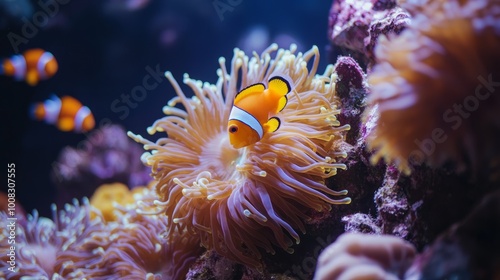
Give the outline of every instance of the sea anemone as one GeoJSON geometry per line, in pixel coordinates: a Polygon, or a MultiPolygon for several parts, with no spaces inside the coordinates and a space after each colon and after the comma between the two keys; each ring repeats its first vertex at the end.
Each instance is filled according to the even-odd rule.
{"type": "Polygon", "coordinates": [[[400,170],[410,174],[412,164],[419,164],[425,162],[433,166],[440,166],[449,161],[458,162],[457,168],[468,166],[474,167],[481,162],[488,162],[499,153],[499,140],[500,116],[497,111],[500,106],[498,90],[500,78],[500,7],[499,1],[473,0],[449,1],[432,0],[421,2],[409,0],[407,6],[414,16],[409,27],[398,36],[390,39],[382,38],[376,49],[376,56],[378,63],[370,74],[368,80],[372,87],[372,92],[369,101],[372,106],[377,106],[380,114],[376,128],[369,141],[369,146],[377,150],[373,158],[374,163],[381,158],[398,166],[400,170]]]}
{"type": "Polygon", "coordinates": [[[184,82],[194,93],[192,99],[188,98],[170,72],[164,74],[173,86],[178,96],[172,99],[163,110],[167,117],[158,120],[147,130],[151,134],[164,131],[169,136],[154,143],[129,132],[129,136],[143,144],[147,152],[142,156],[143,161],[152,168],[152,174],[158,182],[156,188],[159,198],[155,203],[167,217],[167,234],[175,232],[195,235],[201,240],[201,245],[233,260],[256,267],[260,265],[260,248],[274,254],[274,245],[292,253],[292,239],[298,244],[300,240],[297,229],[305,233],[304,222],[310,209],[318,211],[329,211],[332,204],[346,204],[350,202],[350,198],[334,199],[330,196],[346,195],[347,191],[335,191],[325,186],[325,180],[336,174],[338,169],[344,169],[346,165],[338,163],[337,159],[346,156],[345,152],[338,150],[350,125],[340,125],[336,118],[339,104],[335,94],[335,76],[332,65],[328,67],[323,75],[316,75],[319,61],[319,53],[316,46],[305,53],[295,54],[296,46],[292,45],[289,50],[279,49],[274,43],[259,56],[255,53],[250,60],[240,49],[235,49],[230,73],[226,70],[224,57],[219,59],[218,81],[216,85],[194,80],[185,75],[184,82]],[[281,126],[276,132],[267,134],[256,144],[240,149],[233,149],[228,140],[227,124],[234,97],[238,90],[252,84],[265,81],[276,75],[285,75],[291,78],[295,88],[288,95],[288,105],[277,115],[281,120],[281,126]],[[178,103],[183,104],[184,110],[174,107],[178,103]],[[312,61],[311,70],[306,66],[312,61]]]}
{"type": "MultiPolygon", "coordinates": [[[[81,218],[74,219],[78,225],[72,223],[71,227],[81,234],[74,236],[67,246],[62,246],[62,251],[58,255],[55,270],[59,275],[68,279],[75,279],[90,278],[99,280],[110,279],[145,279],[149,280],[168,279],[182,279],[187,272],[189,266],[200,252],[199,242],[195,236],[183,236],[172,232],[169,241],[164,237],[167,226],[167,218],[162,215],[143,215],[136,212],[135,203],[112,203],[113,220],[105,222],[103,216],[99,210],[89,206],[85,199],[85,204],[90,211],[80,212],[81,218]]],[[[151,201],[156,197],[154,192],[147,188],[141,188],[133,194],[134,200],[151,201]]],[[[59,220],[69,221],[68,217],[72,216],[80,210],[76,207],[71,206],[60,213],[59,220]]]]}
{"type": "MultiPolygon", "coordinates": [[[[75,199],[72,205],[67,204],[64,210],[57,212],[54,205],[53,212],[53,220],[39,216],[36,210],[26,218],[20,216],[15,222],[16,229],[15,244],[7,245],[8,228],[3,226],[0,230],[0,247],[4,252],[13,245],[16,250],[14,271],[7,270],[9,264],[5,261],[9,258],[6,254],[2,256],[2,270],[9,279],[18,279],[23,276],[30,276],[39,279],[60,279],[64,277],[73,278],[92,277],[105,270],[101,268],[96,269],[91,266],[100,262],[99,254],[88,249],[89,247],[98,248],[108,242],[98,242],[96,236],[100,234],[102,239],[106,239],[105,228],[99,219],[92,221],[90,220],[88,200],[84,200],[82,207],[75,199]],[[86,246],[85,254],[75,254],[71,249],[76,246],[86,246]]],[[[0,212],[0,218],[4,221],[8,221],[6,213],[0,212]]]]}
{"type": "Polygon", "coordinates": [[[69,279],[81,279],[85,278],[98,279],[105,279],[110,273],[107,267],[103,266],[103,259],[105,250],[110,246],[110,230],[117,225],[106,224],[99,210],[90,206],[88,199],[84,198],[81,206],[75,198],[72,205],[66,204],[64,209],[57,213],[54,206],[53,218],[55,223],[60,229],[58,233],[62,240],[55,267],[56,274],[69,279]]]}
{"type": "Polygon", "coordinates": [[[54,271],[54,266],[56,259],[56,253],[61,244],[56,234],[56,225],[49,219],[38,216],[38,212],[36,210],[26,218],[19,216],[12,219],[4,212],[0,212],[0,218],[5,224],[0,229],[0,247],[2,252],[0,269],[8,279],[18,279],[23,276],[38,276],[38,279],[50,279],[54,271]],[[13,259],[8,254],[12,254],[11,246],[15,247],[13,259]],[[14,236],[10,240],[8,236],[14,236]],[[8,263],[12,260],[12,265],[8,263]],[[14,234],[10,233],[13,229],[14,234]]]}

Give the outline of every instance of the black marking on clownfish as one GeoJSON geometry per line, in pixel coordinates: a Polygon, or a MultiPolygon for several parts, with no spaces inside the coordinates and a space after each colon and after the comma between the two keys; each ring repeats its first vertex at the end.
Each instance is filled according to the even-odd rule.
{"type": "Polygon", "coordinates": [[[288,102],[288,100],[287,95],[284,95],[281,99],[280,97],[278,108],[278,112],[281,112],[286,106],[288,102]]]}
{"type": "MultiPolygon", "coordinates": [[[[291,90],[291,88],[290,84],[287,79],[284,78],[280,76],[273,76],[275,77],[271,77],[268,82],[268,86],[271,87],[271,84],[276,84],[276,81],[281,81],[277,83],[279,84],[281,82],[285,84],[286,88],[286,91],[279,92],[284,95],[288,94],[291,90]]],[[[281,86],[277,85],[276,86],[276,87],[281,89],[281,86]]]]}
{"type": "Polygon", "coordinates": [[[276,116],[269,118],[269,119],[266,123],[267,128],[268,132],[274,132],[278,130],[281,125],[281,120],[277,117],[276,116]],[[269,129],[270,125],[271,124],[275,125],[276,121],[278,123],[274,129],[269,129]]]}
{"type": "Polygon", "coordinates": [[[238,92],[235,97],[235,102],[240,99],[250,94],[252,94],[258,92],[262,92],[266,89],[264,84],[260,83],[256,83],[246,87],[238,92]]]}

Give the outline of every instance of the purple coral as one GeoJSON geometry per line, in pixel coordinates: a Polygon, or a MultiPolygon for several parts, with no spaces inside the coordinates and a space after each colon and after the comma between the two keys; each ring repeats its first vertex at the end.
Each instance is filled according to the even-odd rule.
{"type": "Polygon", "coordinates": [[[81,143],[77,149],[69,147],[65,148],[61,153],[58,160],[54,163],[53,176],[53,180],[60,190],[59,194],[58,204],[61,205],[65,203],[70,199],[74,197],[90,197],[96,188],[102,184],[120,182],[132,187],[141,185],[145,185],[150,181],[149,172],[142,164],[140,160],[141,149],[128,138],[124,129],[116,125],[113,125],[104,127],[90,135],[88,139],[81,143]]]}
{"type": "Polygon", "coordinates": [[[371,62],[374,62],[376,59],[374,51],[376,44],[377,46],[378,38],[382,35],[395,34],[399,34],[406,28],[410,21],[410,17],[408,13],[404,10],[398,7],[394,7],[384,12],[379,12],[375,14],[369,28],[369,36],[364,39],[364,44],[365,48],[364,50],[365,54],[371,62]]]}
{"type": "Polygon", "coordinates": [[[360,1],[350,0],[341,0],[333,2],[330,12],[329,21],[329,37],[334,47],[334,51],[342,51],[339,53],[344,55],[348,54],[353,56],[363,65],[374,63],[373,49],[377,39],[380,35],[386,35],[392,33],[399,33],[405,28],[409,21],[409,15],[403,10],[397,7],[395,1],[391,0],[364,0],[360,1]]]}
{"type": "Polygon", "coordinates": [[[345,138],[347,143],[354,144],[355,140],[359,133],[360,126],[360,117],[363,110],[368,88],[365,78],[366,75],[359,65],[352,57],[342,56],[337,59],[337,63],[333,66],[338,77],[335,86],[336,95],[339,97],[342,105],[342,110],[339,116],[339,121],[343,123],[350,123],[351,129],[345,138]]]}

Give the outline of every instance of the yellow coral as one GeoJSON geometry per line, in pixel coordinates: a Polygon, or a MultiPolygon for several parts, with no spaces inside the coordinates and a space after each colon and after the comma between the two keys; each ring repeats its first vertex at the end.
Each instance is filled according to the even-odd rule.
{"type": "MultiPolygon", "coordinates": [[[[115,221],[117,218],[116,211],[121,211],[116,207],[120,205],[123,206],[130,205],[135,203],[133,196],[133,193],[129,190],[127,186],[121,183],[115,183],[113,184],[105,184],[98,187],[94,193],[90,200],[90,204],[94,207],[100,210],[105,221],[115,221]]],[[[95,214],[91,212],[91,218],[95,218],[95,214]]]]}
{"type": "Polygon", "coordinates": [[[242,51],[235,49],[230,73],[226,70],[224,58],[220,59],[219,79],[216,85],[194,80],[185,75],[184,82],[195,94],[191,99],[187,98],[170,72],[166,73],[178,96],[172,99],[163,110],[168,116],[157,121],[148,129],[149,133],[166,132],[168,136],[153,143],[129,132],[129,136],[144,144],[145,149],[153,152],[143,154],[143,161],[152,167],[152,172],[158,183],[156,189],[160,199],[155,203],[168,217],[168,232],[176,231],[197,235],[205,248],[214,249],[220,254],[245,264],[259,266],[260,248],[273,253],[275,245],[291,253],[292,239],[297,243],[300,239],[296,229],[305,232],[303,221],[307,218],[307,210],[326,211],[331,210],[331,204],[345,204],[350,202],[349,197],[336,200],[329,196],[345,195],[347,191],[335,191],[326,187],[324,180],[336,174],[338,168],[344,169],[346,165],[335,162],[337,158],[347,156],[337,148],[343,140],[344,132],[349,129],[348,125],[341,126],[335,117],[339,112],[334,83],[336,75],[332,73],[333,67],[329,66],[323,75],[316,75],[319,59],[319,51],[315,46],[309,52],[295,54],[296,46],[292,45],[289,50],[279,49],[273,44],[259,56],[255,54],[250,60],[242,51]],[[288,103],[284,110],[277,115],[283,122],[276,132],[267,134],[256,144],[237,150],[232,148],[228,140],[227,123],[234,96],[239,89],[258,82],[267,81],[272,75],[288,75],[295,85],[294,91],[288,94],[288,103]],[[185,110],[174,107],[178,103],[182,104],[185,110]],[[311,71],[307,67],[307,63],[312,61],[311,71]]]}

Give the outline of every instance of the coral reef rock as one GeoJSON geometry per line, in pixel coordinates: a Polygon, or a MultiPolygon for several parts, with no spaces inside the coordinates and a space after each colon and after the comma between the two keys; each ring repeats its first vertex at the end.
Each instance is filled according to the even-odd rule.
{"type": "Polygon", "coordinates": [[[387,0],[335,0],[332,5],[329,17],[329,37],[332,43],[332,52],[331,56],[334,61],[338,55],[351,55],[360,63],[365,66],[374,62],[375,57],[373,53],[378,37],[382,35],[397,34],[403,30],[409,22],[409,14],[401,8],[397,7],[395,1],[387,0]]]}
{"type": "Polygon", "coordinates": [[[500,259],[500,190],[486,196],[470,215],[437,238],[437,240],[421,254],[417,257],[411,267],[406,274],[405,279],[475,279],[479,280],[496,279],[500,279],[500,271],[499,267],[500,259]]]}

